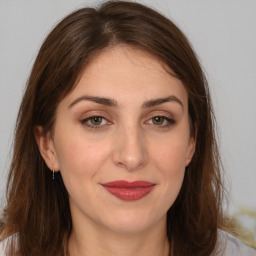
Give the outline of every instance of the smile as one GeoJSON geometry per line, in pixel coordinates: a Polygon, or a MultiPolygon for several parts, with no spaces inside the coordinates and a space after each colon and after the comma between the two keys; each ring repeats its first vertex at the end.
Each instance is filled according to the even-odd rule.
{"type": "Polygon", "coordinates": [[[146,181],[138,181],[130,182],[121,180],[119,181],[115,181],[103,184],[102,185],[107,191],[118,198],[122,200],[129,201],[133,201],[138,200],[144,197],[150,193],[153,189],[156,184],[151,183],[146,181]]]}

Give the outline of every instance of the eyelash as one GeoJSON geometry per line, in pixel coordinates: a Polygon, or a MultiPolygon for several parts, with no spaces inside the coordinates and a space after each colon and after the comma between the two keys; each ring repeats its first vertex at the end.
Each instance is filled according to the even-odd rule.
{"type": "MultiPolygon", "coordinates": [[[[162,128],[160,129],[168,128],[173,125],[175,124],[175,120],[171,118],[165,116],[157,115],[152,117],[148,120],[152,120],[155,118],[162,118],[166,124],[162,125],[158,125],[153,123],[152,125],[153,125],[157,128],[162,128]]],[[[146,121],[148,122],[150,121],[146,121]]]]}
{"type": "Polygon", "coordinates": [[[99,124],[101,125],[97,125],[89,124],[89,120],[90,121],[94,118],[101,118],[101,119],[106,121],[107,123],[108,121],[108,120],[102,116],[98,115],[93,115],[95,116],[91,116],[82,120],[81,119],[81,124],[93,129],[102,129],[105,124],[103,125],[99,124]]]}
{"type": "MultiPolygon", "coordinates": [[[[91,116],[82,120],[81,119],[81,124],[86,126],[92,129],[102,129],[106,126],[104,125],[109,125],[106,123],[110,123],[105,117],[98,115],[93,115],[95,116],[91,116]],[[101,124],[97,125],[89,124],[89,120],[90,121],[94,118],[102,118],[100,119],[105,120],[106,124],[101,124]]],[[[155,128],[159,128],[162,129],[167,128],[175,124],[177,122],[173,119],[165,116],[157,115],[152,117],[145,123],[147,123],[155,118],[163,118],[165,123],[166,121],[167,123],[163,125],[159,124],[161,125],[153,124],[155,123],[149,124],[155,126],[155,128]]]]}

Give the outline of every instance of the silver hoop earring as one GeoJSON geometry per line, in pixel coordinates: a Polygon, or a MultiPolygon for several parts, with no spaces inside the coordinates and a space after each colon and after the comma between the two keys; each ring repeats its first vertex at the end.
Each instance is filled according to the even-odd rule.
{"type": "Polygon", "coordinates": [[[53,174],[52,173],[53,176],[52,177],[54,181],[54,169],[52,170],[53,174]]]}

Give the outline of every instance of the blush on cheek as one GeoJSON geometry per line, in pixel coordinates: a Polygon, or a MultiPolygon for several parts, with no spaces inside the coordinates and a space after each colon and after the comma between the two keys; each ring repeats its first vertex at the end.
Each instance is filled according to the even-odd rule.
{"type": "Polygon", "coordinates": [[[83,177],[88,178],[92,178],[97,172],[101,170],[104,165],[104,163],[109,157],[109,148],[107,143],[101,143],[93,141],[87,140],[75,140],[69,142],[68,145],[65,145],[65,151],[63,147],[62,147],[60,159],[61,165],[65,170],[67,172],[72,173],[72,175],[76,175],[77,177],[82,179],[83,177]]]}
{"type": "Polygon", "coordinates": [[[185,168],[186,151],[184,147],[175,147],[169,146],[171,147],[166,147],[154,152],[153,154],[154,156],[155,162],[160,170],[163,169],[167,168],[170,170],[181,170],[185,168]]]}

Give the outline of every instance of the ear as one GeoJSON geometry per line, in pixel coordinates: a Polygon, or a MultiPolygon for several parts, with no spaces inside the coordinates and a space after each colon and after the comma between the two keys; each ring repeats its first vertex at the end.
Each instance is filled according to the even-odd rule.
{"type": "Polygon", "coordinates": [[[60,169],[59,166],[57,157],[56,152],[54,146],[53,140],[52,140],[50,132],[45,133],[43,127],[41,126],[36,126],[34,129],[34,135],[40,152],[46,164],[50,170],[58,171],[60,169]]]}
{"type": "Polygon", "coordinates": [[[186,158],[186,168],[190,163],[191,161],[195,152],[196,142],[196,140],[192,135],[189,140],[188,148],[186,158]]]}

